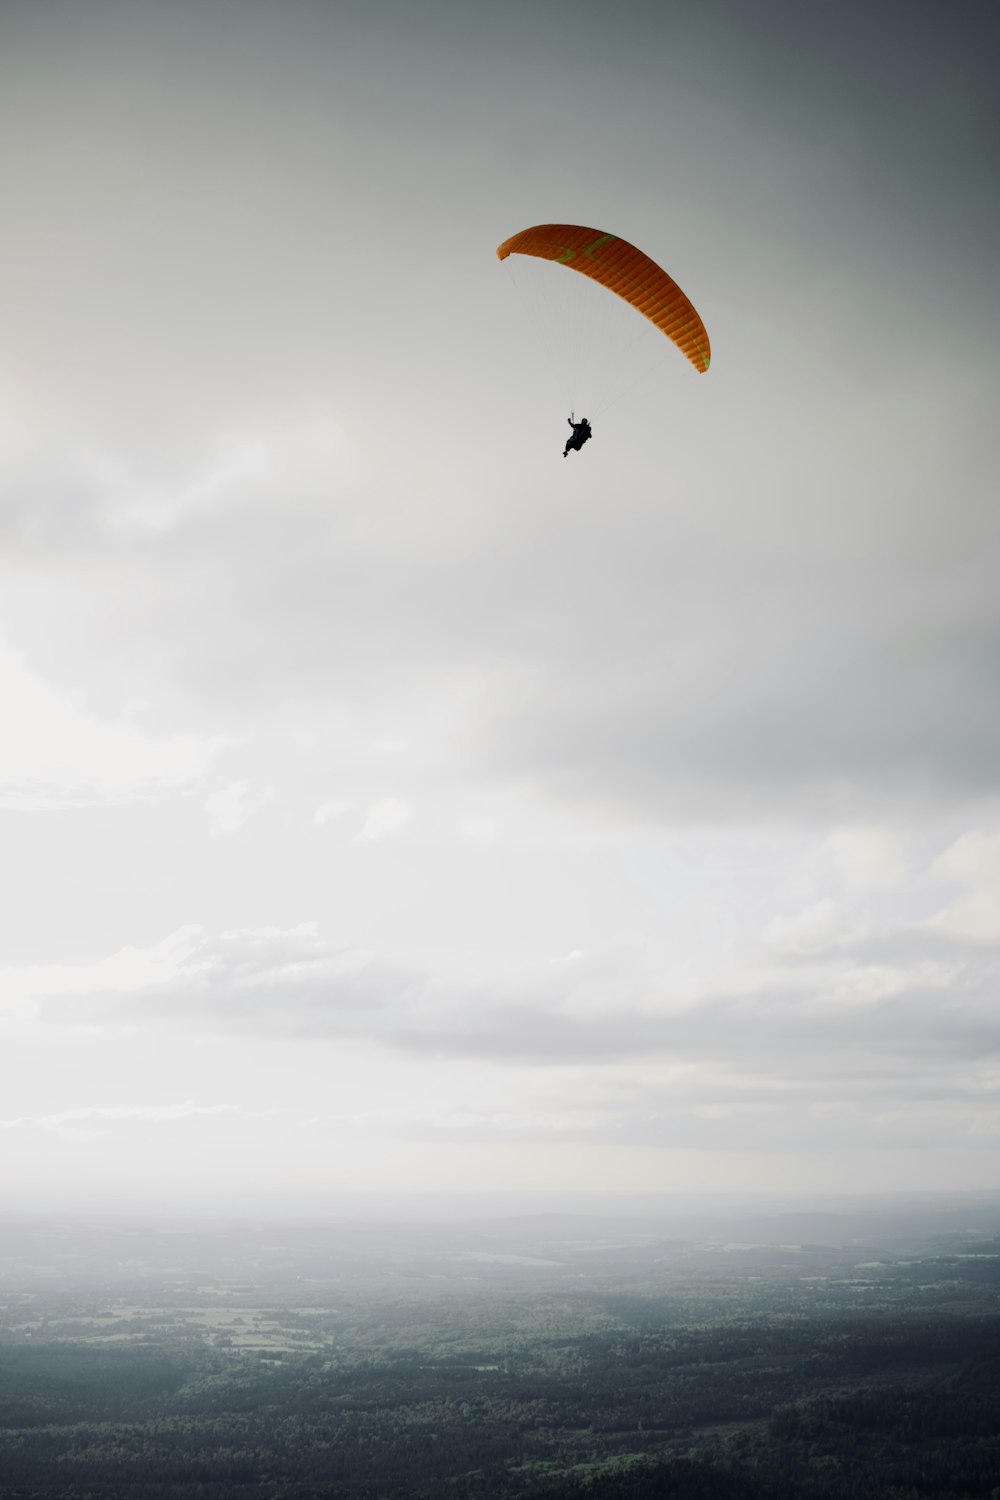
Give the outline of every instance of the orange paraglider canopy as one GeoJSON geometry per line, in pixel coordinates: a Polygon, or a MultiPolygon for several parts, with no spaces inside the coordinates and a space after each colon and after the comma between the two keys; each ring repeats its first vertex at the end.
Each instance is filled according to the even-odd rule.
{"type": "Polygon", "coordinates": [[[530,227],[504,241],[495,252],[501,261],[513,254],[528,255],[565,265],[608,288],[629,303],[673,341],[700,373],[709,369],[711,353],[707,332],[694,306],[669,275],[642,251],[615,235],[579,225],[549,224],[530,227]]]}

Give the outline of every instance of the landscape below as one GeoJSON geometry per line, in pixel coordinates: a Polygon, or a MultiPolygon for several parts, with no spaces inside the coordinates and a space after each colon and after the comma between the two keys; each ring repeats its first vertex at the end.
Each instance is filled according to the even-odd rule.
{"type": "Polygon", "coordinates": [[[0,1492],[6,1500],[288,1500],[522,1496],[537,1500],[634,1500],[652,1496],[819,1500],[995,1500],[1000,1492],[1000,1196],[983,1194],[821,1210],[612,1218],[553,1214],[473,1221],[184,1224],[9,1218],[0,1222],[0,1492]]]}

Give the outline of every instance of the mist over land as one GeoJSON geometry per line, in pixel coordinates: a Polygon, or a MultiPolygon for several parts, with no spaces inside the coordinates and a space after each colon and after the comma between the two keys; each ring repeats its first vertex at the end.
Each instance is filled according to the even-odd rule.
{"type": "Polygon", "coordinates": [[[517,1273],[530,1282],[649,1272],[678,1280],[724,1274],[728,1263],[741,1278],[755,1258],[778,1274],[865,1262],[870,1269],[951,1256],[992,1261],[1000,1228],[1000,1194],[985,1192],[773,1199],[751,1194],[571,1199],[556,1197],[530,1211],[494,1197],[455,1197],[417,1206],[404,1198],[342,1206],[325,1216],[138,1216],[123,1207],[116,1213],[4,1214],[1,1269],[7,1290],[19,1282],[60,1292],[76,1284],[112,1285],[131,1276],[154,1286],[193,1276],[229,1295],[228,1282],[249,1277],[261,1288],[304,1278],[336,1281],[341,1277],[378,1283],[427,1277],[485,1283],[517,1273]]]}

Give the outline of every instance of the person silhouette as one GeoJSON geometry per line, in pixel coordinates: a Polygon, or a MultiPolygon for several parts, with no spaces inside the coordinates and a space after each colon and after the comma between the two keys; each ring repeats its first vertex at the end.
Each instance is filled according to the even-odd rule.
{"type": "Polygon", "coordinates": [[[575,421],[573,413],[567,420],[572,429],[572,434],[566,441],[563,454],[564,458],[571,449],[579,451],[582,447],[593,435],[591,425],[586,417],[581,418],[579,422],[575,421]]]}

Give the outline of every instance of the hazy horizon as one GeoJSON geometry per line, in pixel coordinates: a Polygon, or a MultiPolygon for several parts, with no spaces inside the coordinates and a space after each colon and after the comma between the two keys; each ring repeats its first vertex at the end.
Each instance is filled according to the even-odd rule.
{"type": "Polygon", "coordinates": [[[1000,1214],[1000,1190],[983,1190],[816,1193],[725,1192],[548,1194],[484,1193],[429,1194],[424,1192],[314,1196],[297,1200],[273,1194],[244,1200],[175,1199],[163,1204],[152,1194],[135,1202],[115,1198],[5,1205],[3,1220],[9,1225],[28,1222],[115,1223],[125,1226],[258,1224],[335,1226],[346,1224],[470,1224],[486,1222],[577,1219],[593,1222],[666,1224],[674,1220],[702,1233],[714,1223],[744,1219],[785,1221],[789,1216],[819,1215],[839,1218],[876,1212],[892,1217],[912,1214],[952,1215],[979,1210],[995,1228],[1000,1214]]]}

